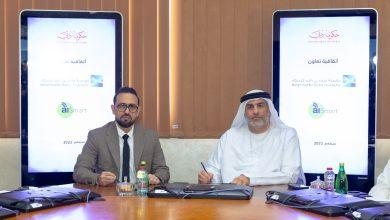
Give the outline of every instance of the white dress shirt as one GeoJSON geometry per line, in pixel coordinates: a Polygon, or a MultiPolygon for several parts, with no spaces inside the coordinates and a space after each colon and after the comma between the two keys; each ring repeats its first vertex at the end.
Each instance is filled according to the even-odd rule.
{"type": "Polygon", "coordinates": [[[128,133],[126,133],[116,124],[117,129],[118,133],[119,142],[120,156],[119,178],[119,180],[122,180],[122,174],[123,154],[123,147],[124,141],[122,137],[126,134],[129,136],[127,140],[128,144],[129,144],[130,154],[130,158],[129,163],[130,161],[129,168],[130,173],[129,175],[130,179],[128,180],[132,183],[136,183],[136,177],[135,173],[136,171],[134,163],[134,137],[133,133],[134,129],[134,125],[133,125],[128,133]]]}

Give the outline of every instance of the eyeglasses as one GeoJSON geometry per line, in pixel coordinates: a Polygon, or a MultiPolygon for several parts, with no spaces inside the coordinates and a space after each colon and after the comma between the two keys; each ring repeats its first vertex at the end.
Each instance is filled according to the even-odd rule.
{"type": "Polygon", "coordinates": [[[128,104],[123,103],[119,104],[116,106],[117,110],[121,112],[125,112],[127,108],[128,110],[129,108],[129,112],[133,113],[137,112],[138,108],[138,106],[134,104],[128,104]]]}

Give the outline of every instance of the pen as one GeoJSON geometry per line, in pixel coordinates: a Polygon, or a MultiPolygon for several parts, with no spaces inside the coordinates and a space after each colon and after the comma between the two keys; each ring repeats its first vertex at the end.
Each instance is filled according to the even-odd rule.
{"type": "Polygon", "coordinates": [[[201,164],[205,172],[209,175],[209,174],[204,165],[202,161],[201,164]]]}

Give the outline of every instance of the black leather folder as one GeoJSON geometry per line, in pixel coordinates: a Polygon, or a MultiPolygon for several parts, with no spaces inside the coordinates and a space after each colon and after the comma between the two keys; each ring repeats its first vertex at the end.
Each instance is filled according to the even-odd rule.
{"type": "Polygon", "coordinates": [[[50,186],[41,188],[18,190],[0,194],[0,206],[2,206],[14,210],[18,210],[22,212],[27,212],[65,205],[75,203],[88,201],[100,197],[100,195],[90,191],[91,190],[79,189],[70,187],[50,186]]]}
{"type": "Polygon", "coordinates": [[[365,208],[357,209],[356,211],[352,211],[348,213],[347,212],[347,217],[351,218],[349,219],[360,220],[390,220],[390,204],[387,204],[383,206],[365,208]]]}
{"type": "Polygon", "coordinates": [[[267,191],[266,196],[267,202],[272,203],[276,203],[291,207],[305,210],[319,214],[327,216],[341,216],[352,210],[356,210],[360,208],[382,206],[384,205],[378,202],[357,197],[351,195],[341,194],[334,192],[327,191],[320,189],[302,189],[304,190],[286,191],[282,192],[274,191],[267,191]]]}
{"type": "Polygon", "coordinates": [[[147,195],[151,198],[204,198],[223,199],[244,200],[248,200],[252,197],[253,193],[253,188],[248,186],[239,185],[231,184],[198,184],[176,183],[169,183],[158,187],[157,187],[149,191],[147,195]]]}

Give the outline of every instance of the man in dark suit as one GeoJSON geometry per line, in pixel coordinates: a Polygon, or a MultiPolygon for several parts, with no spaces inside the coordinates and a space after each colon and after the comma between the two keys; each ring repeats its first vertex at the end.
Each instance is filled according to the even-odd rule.
{"type": "Polygon", "coordinates": [[[150,184],[166,183],[169,179],[169,169],[166,165],[164,156],[162,151],[157,133],[151,130],[144,128],[137,120],[140,112],[139,103],[139,98],[136,92],[133,88],[123,87],[118,90],[114,97],[113,104],[111,106],[112,112],[115,116],[115,121],[110,122],[99,128],[90,131],[86,142],[81,153],[78,157],[74,169],[73,177],[76,182],[90,184],[96,184],[105,186],[115,182],[128,180],[134,183],[136,182],[136,173],[142,160],[146,162],[146,169],[149,174],[149,180],[150,184]]]}

